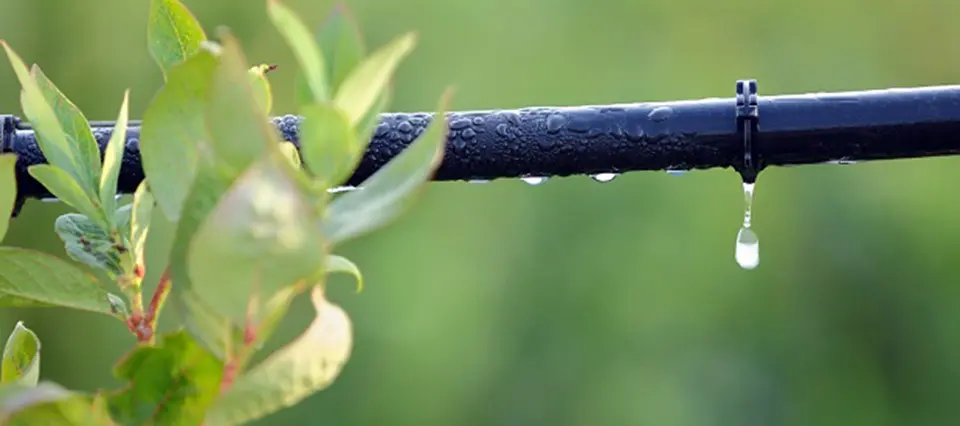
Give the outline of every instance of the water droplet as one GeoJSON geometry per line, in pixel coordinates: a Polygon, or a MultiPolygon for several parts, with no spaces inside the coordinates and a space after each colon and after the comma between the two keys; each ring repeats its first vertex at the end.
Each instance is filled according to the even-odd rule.
{"type": "Polygon", "coordinates": [[[737,262],[742,268],[751,270],[757,267],[759,263],[759,242],[756,234],[751,228],[743,227],[738,231],[735,256],[737,262]]]}
{"type": "Polygon", "coordinates": [[[673,114],[672,108],[668,107],[657,107],[648,114],[648,118],[652,121],[657,122],[661,122],[666,120],[670,118],[673,114]]]}
{"type": "Polygon", "coordinates": [[[751,229],[752,215],[752,207],[754,195],[755,183],[743,183],[745,202],[744,217],[742,225],[737,236],[735,252],[735,259],[740,266],[745,269],[751,270],[757,267],[759,263],[759,239],[755,232],[751,229]]]}
{"type": "Polygon", "coordinates": [[[593,131],[595,132],[597,124],[600,123],[600,114],[597,110],[590,108],[578,109],[573,115],[572,113],[566,128],[569,130],[578,133],[587,133],[593,131]]]}
{"type": "Polygon", "coordinates": [[[403,133],[408,133],[412,132],[414,128],[412,124],[407,121],[406,121],[399,123],[398,130],[403,133]]]}
{"type": "Polygon", "coordinates": [[[556,133],[560,131],[566,123],[567,121],[566,117],[560,114],[552,114],[548,116],[546,121],[548,133],[556,133]]]}
{"type": "Polygon", "coordinates": [[[510,130],[507,124],[501,123],[496,126],[496,132],[499,136],[504,137],[510,137],[511,135],[510,130]]]}
{"type": "Polygon", "coordinates": [[[538,139],[537,138],[537,143],[542,149],[547,150],[551,149],[555,144],[555,140],[549,137],[542,137],[538,139]]]}
{"type": "Polygon", "coordinates": [[[627,139],[635,142],[645,140],[646,136],[645,132],[640,124],[636,122],[629,122],[626,129],[624,129],[627,139]]]}
{"type": "Polygon", "coordinates": [[[450,129],[456,130],[460,130],[470,126],[471,125],[471,121],[467,119],[458,119],[453,121],[449,124],[450,129]]]}
{"type": "Polygon", "coordinates": [[[348,186],[341,186],[339,187],[331,188],[326,191],[330,193],[351,192],[353,192],[352,191],[364,189],[362,187],[348,186]]]}
{"type": "Polygon", "coordinates": [[[548,181],[549,177],[535,176],[526,176],[521,178],[524,182],[530,185],[536,186],[544,183],[548,181]]]}
{"type": "Polygon", "coordinates": [[[503,111],[501,114],[507,121],[515,125],[519,125],[521,120],[520,116],[517,112],[513,111],[503,111]]]}
{"type": "Polygon", "coordinates": [[[616,173],[602,173],[596,174],[591,176],[592,179],[598,182],[604,183],[609,182],[615,179],[619,175],[616,173]]]}
{"type": "Polygon", "coordinates": [[[689,173],[689,170],[675,169],[669,169],[665,171],[670,175],[673,176],[681,176],[686,174],[689,173]]]}
{"type": "Polygon", "coordinates": [[[850,160],[845,158],[841,158],[841,159],[830,161],[825,162],[825,164],[847,165],[851,165],[856,164],[856,161],[850,160]]]}
{"type": "Polygon", "coordinates": [[[467,128],[468,129],[464,129],[461,133],[461,137],[465,140],[470,140],[476,137],[476,133],[473,129],[467,128]]]}

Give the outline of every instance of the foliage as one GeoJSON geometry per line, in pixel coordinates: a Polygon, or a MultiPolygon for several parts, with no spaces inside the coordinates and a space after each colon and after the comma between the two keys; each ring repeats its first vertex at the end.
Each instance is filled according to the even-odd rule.
{"type": "MultiPolygon", "coordinates": [[[[19,322],[4,346],[0,374],[0,420],[5,424],[65,424],[235,425],[254,420],[290,406],[331,385],[349,358],[353,344],[351,319],[343,309],[326,299],[326,276],[340,272],[353,275],[362,289],[363,277],[354,262],[333,253],[336,245],[385,226],[408,208],[441,159],[447,128],[443,114],[450,95],[443,96],[436,116],[422,136],[353,191],[334,197],[332,190],[345,182],[358,164],[390,96],[390,79],[416,42],[414,34],[405,34],[368,55],[358,27],[343,6],[339,4],[315,36],[293,10],[276,0],[267,0],[266,13],[300,65],[295,94],[303,121],[298,146],[281,139],[268,120],[274,98],[266,74],[276,67],[270,64],[248,65],[239,42],[224,28],[213,41],[180,0],[151,0],[148,24],[148,51],[163,73],[164,82],[143,115],[140,145],[145,177],[129,205],[117,206],[117,183],[126,136],[129,92],[125,92],[109,142],[99,148],[84,114],[34,65],[30,68],[7,43],[2,43],[21,86],[21,106],[49,163],[29,167],[29,174],[76,211],[59,217],[53,225],[73,263],[41,252],[0,246],[0,306],[65,307],[100,313],[119,319],[137,339],[137,345],[117,364],[114,372],[124,387],[90,392],[70,391],[40,378],[40,338],[19,322]],[[251,361],[286,313],[294,298],[309,293],[317,316],[298,338],[251,366],[251,361]],[[176,331],[156,337],[156,322],[167,300],[176,306],[176,331]],[[80,266],[102,270],[113,283],[102,283],[80,266]],[[144,284],[157,284],[145,304],[144,284]]],[[[0,166],[0,210],[10,213],[16,201],[15,155],[2,154],[0,166]]],[[[6,233],[9,215],[0,220],[0,239],[6,233]]]]}

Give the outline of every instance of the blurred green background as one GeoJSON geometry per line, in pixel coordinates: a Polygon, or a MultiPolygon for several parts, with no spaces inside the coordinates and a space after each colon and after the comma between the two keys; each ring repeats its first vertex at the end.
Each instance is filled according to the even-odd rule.
{"type": "MultiPolygon", "coordinates": [[[[335,277],[331,298],[349,311],[356,325],[354,354],[336,384],[297,406],[257,423],[264,425],[690,425],[954,425],[960,412],[960,202],[956,189],[960,157],[838,166],[825,165],[765,170],[758,183],[754,225],[761,239],[761,264],[755,271],[740,270],[732,256],[743,200],[738,176],[731,170],[699,171],[675,178],[664,173],[632,173],[602,185],[584,177],[556,179],[536,188],[510,179],[486,184],[434,183],[411,212],[389,228],[340,248],[366,272],[366,290],[358,296],[347,278],[335,277]]],[[[748,1],[504,0],[348,0],[373,47],[411,29],[420,32],[420,45],[397,73],[394,111],[432,110],[445,86],[455,85],[455,110],[589,104],[731,96],[737,78],[758,78],[762,95],[960,83],[960,2],[949,0],[748,1]]],[[[162,79],[146,50],[147,0],[0,0],[0,34],[29,62],[36,62],[94,120],[114,119],[125,88],[132,88],[131,113],[139,118],[162,79]]],[[[43,341],[42,378],[86,390],[116,386],[109,368],[134,342],[122,325],[98,315],[53,310],[3,310],[0,335],[6,335],[17,319],[36,330],[43,341]]],[[[277,63],[281,68],[272,75],[278,113],[293,111],[293,57],[266,19],[262,0],[185,0],[209,31],[223,24],[238,34],[251,61],[277,63]]],[[[51,227],[62,206],[30,201],[4,243],[64,253],[51,227]]],[[[20,114],[17,81],[8,65],[0,66],[0,112],[20,114]]],[[[286,0],[314,26],[322,22],[331,0],[286,0]]],[[[273,347],[295,336],[313,312],[304,298],[273,347]]]]}

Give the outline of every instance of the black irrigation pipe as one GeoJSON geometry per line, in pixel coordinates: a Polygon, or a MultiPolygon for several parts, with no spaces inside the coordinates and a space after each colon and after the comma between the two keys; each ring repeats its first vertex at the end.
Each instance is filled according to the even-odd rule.
{"type": "MultiPolygon", "coordinates": [[[[960,154],[960,86],[946,86],[764,97],[758,96],[755,80],[738,80],[735,98],[575,107],[548,107],[447,113],[450,130],[445,157],[432,180],[440,181],[583,175],[649,170],[672,170],[734,168],[750,183],[764,167],[823,163],[827,162],[915,158],[960,154]]],[[[346,184],[356,186],[409,145],[433,118],[431,113],[390,113],[383,116],[361,164],[346,184]]],[[[46,162],[37,145],[34,132],[14,116],[0,116],[2,128],[1,152],[17,152],[18,199],[53,197],[26,172],[27,167],[46,162]]],[[[144,177],[139,155],[139,122],[130,122],[118,193],[132,193],[144,177]]],[[[285,140],[298,143],[299,116],[288,115],[271,119],[285,140]]],[[[112,122],[90,123],[102,151],[111,134],[112,122]]]]}

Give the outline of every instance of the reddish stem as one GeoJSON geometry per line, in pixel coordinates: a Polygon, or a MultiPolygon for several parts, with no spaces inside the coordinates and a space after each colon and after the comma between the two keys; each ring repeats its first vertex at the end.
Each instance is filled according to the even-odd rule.
{"type": "Polygon", "coordinates": [[[238,359],[234,358],[225,364],[220,389],[221,394],[225,393],[232,385],[235,379],[238,368],[238,359]]]}
{"type": "Polygon", "coordinates": [[[155,325],[158,314],[170,290],[171,282],[169,275],[169,270],[165,270],[162,275],[155,291],[148,306],[146,314],[146,320],[151,326],[155,325]]]}
{"type": "Polygon", "coordinates": [[[247,323],[244,329],[244,336],[242,346],[233,357],[230,357],[224,367],[224,372],[222,377],[220,390],[221,394],[225,392],[231,387],[234,382],[242,361],[246,356],[247,350],[252,346],[256,339],[256,326],[248,319],[247,323]]]}
{"type": "Polygon", "coordinates": [[[139,343],[151,343],[155,333],[157,317],[170,290],[171,286],[171,282],[167,271],[165,270],[151,299],[150,303],[146,312],[142,314],[138,312],[131,314],[127,321],[127,326],[131,333],[135,335],[139,343]]]}

